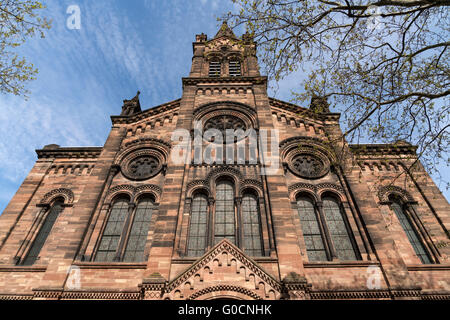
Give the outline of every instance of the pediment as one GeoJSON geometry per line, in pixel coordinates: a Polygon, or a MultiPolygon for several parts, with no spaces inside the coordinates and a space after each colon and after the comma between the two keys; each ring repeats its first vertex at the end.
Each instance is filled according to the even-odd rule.
{"type": "Polygon", "coordinates": [[[253,260],[226,238],[216,245],[190,267],[173,280],[169,282],[166,288],[164,297],[171,299],[203,299],[206,297],[229,296],[231,295],[245,299],[278,299],[281,295],[281,283],[263,269],[253,260]]]}

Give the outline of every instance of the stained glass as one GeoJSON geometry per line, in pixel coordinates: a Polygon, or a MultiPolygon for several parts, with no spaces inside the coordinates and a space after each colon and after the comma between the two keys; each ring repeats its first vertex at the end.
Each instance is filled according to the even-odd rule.
{"type": "Polygon", "coordinates": [[[305,242],[308,257],[309,261],[326,261],[328,260],[324,244],[323,237],[321,233],[317,216],[312,200],[308,197],[301,196],[297,198],[297,205],[298,213],[300,218],[302,230],[305,242]]]}
{"type": "Polygon", "coordinates": [[[392,208],[394,211],[412,246],[416,254],[420,259],[422,263],[427,264],[432,263],[429,256],[426,251],[423,244],[420,240],[414,228],[409,219],[406,215],[403,208],[397,201],[392,203],[392,208]]]}
{"type": "Polygon", "coordinates": [[[217,243],[224,238],[228,239],[233,243],[235,243],[235,219],[234,200],[234,196],[233,183],[226,181],[221,181],[217,183],[216,194],[216,202],[215,223],[215,227],[214,231],[215,237],[214,243],[217,243]]]}
{"type": "Polygon", "coordinates": [[[134,217],[124,256],[124,261],[135,262],[144,261],[144,251],[151,220],[153,210],[155,205],[152,199],[148,198],[145,198],[138,203],[134,217]]]}
{"type": "Polygon", "coordinates": [[[335,198],[331,197],[327,197],[323,199],[323,209],[324,215],[337,256],[341,260],[357,260],[354,248],[351,241],[350,235],[345,224],[344,218],[338,202],[335,198]]]}
{"type": "Polygon", "coordinates": [[[195,257],[196,256],[200,256],[204,254],[206,247],[207,218],[208,202],[207,197],[202,194],[196,194],[193,199],[191,210],[190,223],[188,239],[188,244],[187,255],[195,257]]]}
{"type": "Polygon", "coordinates": [[[41,250],[44,245],[51,230],[59,214],[63,209],[62,202],[58,201],[57,200],[51,208],[45,220],[34,241],[23,263],[25,265],[33,265],[36,261],[39,255],[41,250]]]}
{"type": "Polygon", "coordinates": [[[120,237],[123,230],[124,225],[128,211],[128,202],[122,199],[117,201],[113,204],[109,218],[104,230],[103,235],[94,261],[106,261],[110,262],[114,260],[119,243],[120,237]]]}
{"type": "Polygon", "coordinates": [[[242,224],[244,247],[245,252],[252,256],[262,256],[261,234],[260,221],[259,215],[258,204],[257,200],[255,196],[250,194],[245,194],[242,199],[242,214],[242,224]]]}

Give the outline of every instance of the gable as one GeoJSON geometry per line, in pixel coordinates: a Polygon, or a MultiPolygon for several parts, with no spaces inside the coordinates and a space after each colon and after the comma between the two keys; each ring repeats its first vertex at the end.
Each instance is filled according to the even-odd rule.
{"type": "Polygon", "coordinates": [[[111,116],[111,120],[113,124],[135,124],[143,120],[153,119],[156,120],[159,118],[163,119],[172,115],[177,114],[180,105],[181,99],[178,99],[171,101],[158,106],[153,107],[138,113],[134,114],[131,116],[111,116]]]}
{"type": "Polygon", "coordinates": [[[173,280],[169,282],[165,290],[164,298],[175,299],[190,299],[205,298],[205,295],[216,296],[221,296],[227,293],[233,292],[249,299],[279,299],[281,295],[281,283],[263,269],[243,252],[228,240],[224,239],[216,245],[213,248],[190,267],[173,280]]]}

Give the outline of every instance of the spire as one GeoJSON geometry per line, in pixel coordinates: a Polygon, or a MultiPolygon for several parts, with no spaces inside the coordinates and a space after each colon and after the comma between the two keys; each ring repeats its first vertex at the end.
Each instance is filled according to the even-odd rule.
{"type": "Polygon", "coordinates": [[[224,21],[221,27],[217,33],[214,38],[227,37],[235,39],[237,39],[232,30],[228,26],[226,21],[224,21]]]}
{"type": "Polygon", "coordinates": [[[127,116],[132,115],[136,113],[141,112],[141,108],[139,99],[140,91],[137,91],[137,93],[135,97],[130,100],[123,100],[124,103],[122,107],[122,111],[121,115],[123,116],[127,116]]]}

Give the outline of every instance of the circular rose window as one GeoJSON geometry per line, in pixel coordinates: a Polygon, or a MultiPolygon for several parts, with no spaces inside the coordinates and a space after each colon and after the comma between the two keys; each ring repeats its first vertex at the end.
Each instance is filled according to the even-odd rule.
{"type": "MultiPolygon", "coordinates": [[[[238,118],[234,116],[226,115],[220,115],[207,120],[204,126],[204,130],[205,132],[210,129],[216,129],[220,131],[222,135],[222,142],[226,142],[227,137],[226,135],[228,134],[227,130],[231,130],[230,134],[236,133],[237,130],[241,130],[246,131],[246,126],[243,120],[238,118]]],[[[242,139],[242,136],[238,140],[236,136],[232,136],[236,141],[242,139]]]]}
{"type": "Polygon", "coordinates": [[[148,150],[142,150],[136,153],[133,153],[127,156],[122,162],[121,166],[122,172],[127,178],[135,180],[144,180],[152,177],[159,173],[162,168],[162,163],[158,156],[157,156],[155,152],[147,149],[148,150]]]}
{"type": "Polygon", "coordinates": [[[291,170],[296,174],[302,177],[309,178],[318,178],[322,176],[327,173],[328,169],[328,165],[326,165],[322,159],[314,155],[308,154],[298,154],[292,158],[290,165],[291,170]]]}
{"type": "Polygon", "coordinates": [[[217,129],[223,133],[225,133],[227,129],[237,130],[239,129],[246,130],[246,127],[244,121],[236,117],[227,115],[221,115],[210,119],[206,122],[204,127],[205,131],[212,128],[217,129]]]}
{"type": "Polygon", "coordinates": [[[149,177],[155,174],[159,166],[159,161],[155,158],[151,156],[141,156],[131,161],[128,166],[130,174],[131,174],[137,178],[141,179],[149,177]]]}

